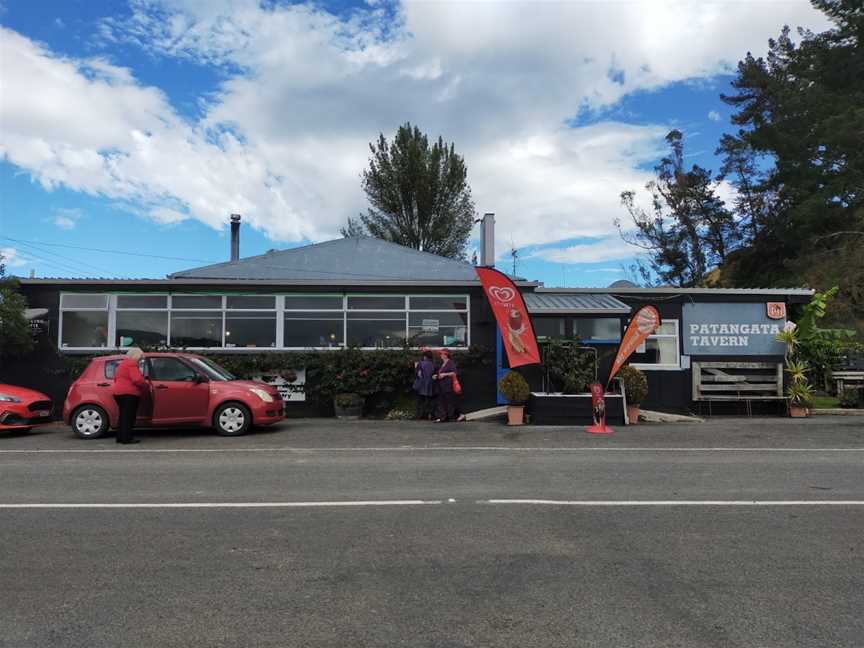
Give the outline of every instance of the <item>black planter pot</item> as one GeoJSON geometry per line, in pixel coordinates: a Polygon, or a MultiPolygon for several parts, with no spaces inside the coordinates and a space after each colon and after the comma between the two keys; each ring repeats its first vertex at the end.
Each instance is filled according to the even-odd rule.
{"type": "Polygon", "coordinates": [[[337,398],[334,398],[334,408],[335,416],[339,419],[353,420],[358,419],[362,416],[363,406],[363,399],[352,400],[349,404],[340,405],[337,398]]]}

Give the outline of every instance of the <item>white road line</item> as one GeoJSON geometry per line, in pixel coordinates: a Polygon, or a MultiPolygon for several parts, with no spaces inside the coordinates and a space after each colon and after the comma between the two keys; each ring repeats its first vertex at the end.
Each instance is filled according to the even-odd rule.
{"type": "Polygon", "coordinates": [[[289,447],[265,448],[144,448],[129,449],[109,448],[79,449],[12,449],[0,450],[0,454],[98,454],[103,453],[122,454],[143,453],[147,454],[172,453],[279,453],[362,452],[403,452],[458,451],[555,452],[642,452],[646,453],[659,452],[864,452],[864,447],[838,448],[795,448],[749,447],[740,448],[730,447],[663,447],[657,448],[639,447],[525,447],[476,446],[401,446],[397,447],[355,447],[311,448],[289,447]]]}
{"type": "Polygon", "coordinates": [[[188,502],[148,503],[22,503],[0,504],[0,510],[7,509],[149,509],[172,508],[291,508],[356,507],[381,507],[404,506],[435,505],[442,504],[442,500],[384,500],[380,501],[321,501],[299,502],[188,502]]]}
{"type": "Polygon", "coordinates": [[[520,504],[558,506],[591,507],[667,507],[690,506],[747,506],[756,507],[763,506],[767,507],[776,506],[864,506],[864,500],[781,500],[777,501],[741,500],[673,500],[646,501],[640,500],[598,500],[594,501],[570,500],[514,499],[491,499],[487,500],[477,500],[477,504],[515,505],[520,504]]]}

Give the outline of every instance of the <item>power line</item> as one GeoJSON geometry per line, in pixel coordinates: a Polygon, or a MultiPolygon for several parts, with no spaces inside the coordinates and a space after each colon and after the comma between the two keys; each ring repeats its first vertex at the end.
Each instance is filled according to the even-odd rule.
{"type": "Polygon", "coordinates": [[[16,244],[23,246],[22,252],[28,252],[32,254],[37,253],[41,255],[48,255],[62,260],[66,265],[70,265],[85,269],[84,272],[88,273],[94,270],[101,273],[108,273],[110,276],[114,271],[90,264],[50,250],[45,250],[39,245],[20,241],[16,244]]]}
{"type": "Polygon", "coordinates": [[[19,243],[35,243],[39,245],[81,250],[140,257],[153,258],[168,260],[189,261],[207,263],[219,263],[215,261],[193,258],[158,255],[132,252],[126,251],[95,248],[54,243],[30,241],[4,236],[3,239],[19,243]]]}

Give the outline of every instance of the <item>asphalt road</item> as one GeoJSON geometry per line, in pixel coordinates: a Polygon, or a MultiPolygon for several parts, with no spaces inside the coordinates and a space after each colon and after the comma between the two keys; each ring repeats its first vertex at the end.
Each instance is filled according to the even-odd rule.
{"type": "Polygon", "coordinates": [[[337,424],[331,421],[287,421],[277,429],[230,440],[194,431],[143,432],[141,445],[120,448],[110,439],[83,443],[58,426],[32,435],[0,435],[0,647],[228,646],[607,647],[812,647],[864,646],[864,421],[850,417],[795,422],[784,420],[718,420],[699,426],[639,426],[602,439],[564,428],[510,430],[496,425],[337,424]]]}

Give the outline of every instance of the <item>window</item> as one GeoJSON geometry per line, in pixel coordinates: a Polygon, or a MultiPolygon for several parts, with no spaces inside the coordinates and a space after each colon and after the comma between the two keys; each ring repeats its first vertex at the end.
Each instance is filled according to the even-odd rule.
{"type": "Polygon", "coordinates": [[[172,309],[222,309],[222,296],[206,295],[173,295],[171,305],[172,309]]]}
{"type": "Polygon", "coordinates": [[[410,296],[409,305],[410,310],[453,310],[464,311],[468,309],[466,296],[443,297],[410,296]]]}
{"type": "Polygon", "coordinates": [[[276,346],[276,298],[272,296],[228,296],[226,300],[225,339],[225,347],[242,347],[251,348],[276,346]]]}
{"type": "Polygon", "coordinates": [[[120,348],[131,346],[168,346],[168,295],[118,295],[116,303],[115,346],[120,348]]]}
{"type": "Polygon", "coordinates": [[[401,347],[405,344],[406,334],[405,313],[376,311],[354,312],[349,311],[347,320],[348,338],[348,346],[378,348],[401,347]]]}
{"type": "Polygon", "coordinates": [[[177,347],[222,347],[222,315],[220,311],[215,312],[201,311],[172,311],[171,318],[171,345],[177,347]]]}
{"type": "Polygon", "coordinates": [[[284,347],[291,348],[338,348],[344,345],[344,314],[341,310],[337,312],[319,311],[300,311],[292,312],[286,311],[284,315],[284,347]]]}
{"type": "Polygon", "coordinates": [[[536,338],[562,339],[566,337],[565,326],[565,317],[533,317],[531,321],[535,334],[536,338]]]}
{"type": "Polygon", "coordinates": [[[574,318],[573,322],[574,332],[574,336],[583,341],[590,342],[619,342],[621,338],[620,320],[617,318],[574,318]]]}
{"type": "Polygon", "coordinates": [[[348,310],[405,310],[405,296],[353,296],[349,295],[347,300],[348,304],[348,310]]]}
{"type": "Polygon", "coordinates": [[[150,359],[150,376],[152,380],[163,381],[173,381],[192,382],[197,379],[197,373],[190,367],[178,359],[169,357],[156,357],[150,359]]]}
{"type": "Polygon", "coordinates": [[[343,311],[343,297],[340,295],[286,295],[284,307],[286,311],[291,310],[332,310],[343,311]]]}
{"type": "Polygon", "coordinates": [[[102,294],[84,294],[66,293],[61,295],[60,333],[60,346],[72,348],[99,348],[108,346],[109,318],[109,302],[108,295],[102,294]]]}
{"type": "MultiPolygon", "coordinates": [[[[104,375],[106,379],[113,379],[115,376],[117,367],[122,360],[111,360],[105,362],[104,369],[104,375]]],[[[147,361],[142,358],[139,362],[139,369],[146,378],[148,375],[147,361]]]]}
{"type": "Polygon", "coordinates": [[[678,320],[664,320],[656,333],[648,337],[644,344],[637,348],[636,352],[631,356],[630,363],[639,368],[647,370],[658,369],[674,370],[672,369],[680,369],[678,330],[678,320]]]}
{"type": "Polygon", "coordinates": [[[409,345],[416,347],[424,346],[437,347],[462,347],[467,346],[467,329],[468,323],[467,313],[459,312],[432,311],[428,312],[409,312],[409,345]]]}

